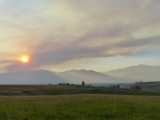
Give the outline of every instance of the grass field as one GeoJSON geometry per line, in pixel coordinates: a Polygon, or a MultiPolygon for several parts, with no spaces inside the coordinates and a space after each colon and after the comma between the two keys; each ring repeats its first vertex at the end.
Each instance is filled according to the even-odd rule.
{"type": "Polygon", "coordinates": [[[0,96],[0,120],[159,120],[160,118],[160,97],[158,96],[141,96],[113,95],[91,94],[93,95],[86,94],[83,94],[79,95],[69,95],[47,96],[0,96]]]}
{"type": "Polygon", "coordinates": [[[132,89],[128,89],[110,88],[105,88],[89,86],[67,86],[49,85],[0,85],[0,95],[4,95],[8,96],[13,95],[34,95],[61,95],[78,94],[108,94],[125,95],[153,95],[160,96],[160,92],[150,91],[136,90],[132,89]]]}

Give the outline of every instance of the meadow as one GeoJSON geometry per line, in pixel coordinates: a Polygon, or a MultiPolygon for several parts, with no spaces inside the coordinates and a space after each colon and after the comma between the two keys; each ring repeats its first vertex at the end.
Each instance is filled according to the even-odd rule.
{"type": "Polygon", "coordinates": [[[32,96],[43,95],[63,95],[80,94],[108,94],[125,95],[151,95],[160,96],[160,92],[154,91],[139,90],[131,89],[126,89],[112,88],[100,87],[88,86],[74,85],[68,86],[50,85],[0,85],[0,95],[10,96],[13,95],[23,95],[27,96],[28,95],[32,96]]]}
{"type": "Polygon", "coordinates": [[[40,96],[42,95],[36,96],[0,96],[0,120],[159,120],[160,118],[160,97],[158,96],[144,96],[138,95],[140,96],[128,95],[119,95],[97,94],[78,94],[76,95],[46,95],[40,96]]]}

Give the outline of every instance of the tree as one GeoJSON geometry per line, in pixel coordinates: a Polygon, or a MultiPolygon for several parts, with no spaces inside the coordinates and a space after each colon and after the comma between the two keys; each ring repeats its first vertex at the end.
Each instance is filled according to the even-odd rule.
{"type": "Polygon", "coordinates": [[[82,86],[86,85],[85,84],[84,80],[83,82],[82,80],[82,86]]]}

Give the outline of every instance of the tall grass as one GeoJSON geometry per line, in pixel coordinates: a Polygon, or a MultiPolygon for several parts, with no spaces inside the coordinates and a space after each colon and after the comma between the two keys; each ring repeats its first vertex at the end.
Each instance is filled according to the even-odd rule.
{"type": "Polygon", "coordinates": [[[159,120],[160,118],[160,97],[156,96],[142,96],[110,95],[104,95],[98,94],[100,95],[74,95],[52,96],[1,96],[0,99],[0,120],[159,120]]]}

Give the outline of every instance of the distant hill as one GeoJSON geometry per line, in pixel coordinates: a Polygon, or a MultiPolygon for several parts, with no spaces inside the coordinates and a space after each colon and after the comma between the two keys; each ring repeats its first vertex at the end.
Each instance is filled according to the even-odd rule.
{"type": "Polygon", "coordinates": [[[133,82],[142,81],[146,82],[153,81],[160,81],[160,66],[149,66],[143,65],[140,65],[136,66],[132,66],[127,68],[114,70],[112,71],[107,72],[106,74],[119,79],[121,83],[122,82],[133,82]]]}
{"type": "Polygon", "coordinates": [[[30,71],[25,71],[21,72],[7,73],[0,74],[0,84],[53,84],[64,83],[77,84],[81,84],[84,80],[86,84],[95,83],[111,83],[115,82],[115,79],[113,77],[100,73],[94,71],[80,70],[73,70],[59,73],[55,73],[50,71],[44,70],[34,70],[30,71]]]}
{"type": "Polygon", "coordinates": [[[0,74],[0,84],[58,84],[60,82],[69,82],[65,79],[60,77],[55,73],[45,70],[34,70],[32,71],[17,72],[13,73],[6,73],[0,74]]]}
{"type": "Polygon", "coordinates": [[[61,77],[66,79],[70,82],[77,83],[82,83],[80,82],[85,81],[87,83],[114,83],[118,81],[115,79],[115,78],[108,75],[104,74],[94,71],[90,70],[91,71],[83,70],[70,70],[72,71],[68,71],[59,73],[59,77],[60,75],[61,77]]]}
{"type": "Polygon", "coordinates": [[[142,84],[142,90],[155,90],[158,91],[156,90],[160,91],[160,82],[146,82],[142,84]]]}
{"type": "Polygon", "coordinates": [[[130,84],[123,84],[123,87],[120,88],[123,88],[136,89],[136,86],[138,86],[137,90],[138,89],[140,88],[142,90],[146,90],[149,91],[147,90],[152,91],[160,91],[160,81],[155,81],[153,82],[138,82],[130,84]]]}

